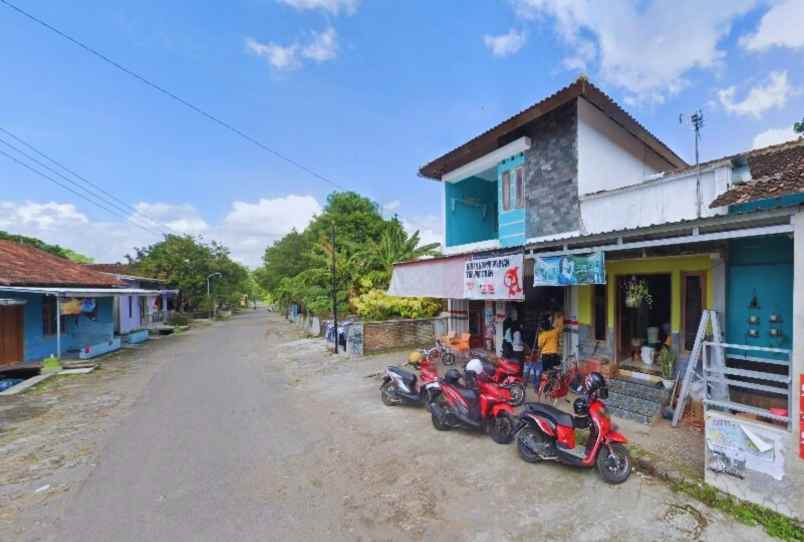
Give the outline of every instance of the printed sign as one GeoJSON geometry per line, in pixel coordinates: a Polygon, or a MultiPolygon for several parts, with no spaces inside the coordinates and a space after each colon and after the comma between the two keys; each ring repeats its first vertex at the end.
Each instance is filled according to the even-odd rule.
{"type": "Polygon", "coordinates": [[[534,269],[534,286],[561,286],[585,284],[606,284],[605,261],[603,252],[590,253],[592,254],[540,257],[536,255],[534,269]]]}
{"type": "Polygon", "coordinates": [[[710,455],[708,467],[717,472],[724,472],[741,478],[746,469],[766,474],[778,480],[784,477],[784,460],[785,432],[763,427],[757,424],[745,423],[729,418],[717,416],[709,416],[706,421],[706,442],[710,455]]]}
{"type": "Polygon", "coordinates": [[[516,254],[507,256],[470,260],[465,261],[464,288],[464,299],[487,300],[524,300],[523,254],[516,254]]]}

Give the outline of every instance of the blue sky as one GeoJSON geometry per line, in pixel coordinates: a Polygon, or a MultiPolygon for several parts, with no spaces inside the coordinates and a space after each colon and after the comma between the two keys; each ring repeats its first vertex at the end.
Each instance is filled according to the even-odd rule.
{"type": "MultiPolygon", "coordinates": [[[[691,160],[692,130],[678,123],[679,114],[703,108],[706,119],[702,150],[704,160],[792,137],[792,123],[804,115],[804,1],[773,2],[753,0],[698,2],[512,0],[504,1],[245,0],[226,2],[56,2],[18,0],[22,7],[320,173],[379,202],[429,239],[439,236],[439,184],[416,177],[419,166],[585,74],[681,156],[691,160]]],[[[241,261],[255,265],[266,246],[293,226],[302,227],[324,202],[332,187],[234,136],[0,4],[2,128],[26,140],[157,221],[173,229],[224,241],[241,261]]],[[[0,228],[59,242],[104,261],[114,260],[157,238],[30,173],[0,155],[0,228]]]]}

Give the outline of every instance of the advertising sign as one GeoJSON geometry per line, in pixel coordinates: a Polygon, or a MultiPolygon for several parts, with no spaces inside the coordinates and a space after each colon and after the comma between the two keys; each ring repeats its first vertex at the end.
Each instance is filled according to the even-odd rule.
{"type": "Polygon", "coordinates": [[[543,257],[536,256],[534,268],[534,286],[564,286],[586,284],[606,284],[605,263],[604,252],[596,252],[591,254],[579,255],[553,256],[543,257]]]}
{"type": "Polygon", "coordinates": [[[464,299],[485,300],[524,300],[524,285],[523,254],[512,255],[472,260],[467,260],[464,265],[464,299]]]}

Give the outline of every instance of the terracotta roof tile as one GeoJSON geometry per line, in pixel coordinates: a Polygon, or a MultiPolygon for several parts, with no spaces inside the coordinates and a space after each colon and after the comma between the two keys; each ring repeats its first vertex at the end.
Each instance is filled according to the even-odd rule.
{"type": "Polygon", "coordinates": [[[804,193],[804,138],[799,140],[754,150],[743,154],[724,158],[719,160],[729,160],[741,156],[746,160],[751,174],[752,180],[740,184],[736,184],[719,196],[710,204],[711,208],[745,203],[769,198],[795,194],[804,193]]]}
{"type": "Polygon", "coordinates": [[[125,286],[124,283],[107,274],[89,269],[80,264],[53,255],[30,246],[7,240],[0,240],[0,285],[9,286],[28,286],[95,287],[103,288],[125,286]]]}

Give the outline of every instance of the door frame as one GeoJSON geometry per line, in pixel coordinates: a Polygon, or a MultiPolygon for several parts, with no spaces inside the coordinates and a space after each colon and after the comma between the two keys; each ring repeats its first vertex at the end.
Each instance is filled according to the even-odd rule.
{"type": "Polygon", "coordinates": [[[14,319],[16,322],[16,327],[18,331],[18,346],[17,355],[19,359],[7,362],[0,360],[0,367],[6,366],[12,366],[16,364],[24,362],[25,347],[24,320],[24,315],[25,305],[21,304],[13,304],[0,306],[0,310],[9,310],[17,315],[14,319]]]}
{"type": "MultiPolygon", "coordinates": [[[[685,346],[687,332],[686,311],[686,278],[689,276],[699,276],[701,283],[701,307],[702,311],[706,309],[707,291],[708,286],[707,279],[707,271],[681,271],[681,283],[680,287],[681,295],[680,305],[681,315],[681,322],[679,352],[685,353],[689,353],[685,346]]],[[[699,325],[699,322],[693,325],[699,325]]]]}
{"type": "Polygon", "coordinates": [[[614,277],[615,288],[613,293],[615,305],[615,317],[616,321],[614,326],[613,349],[614,358],[618,364],[623,361],[627,361],[631,358],[620,358],[623,354],[621,346],[622,338],[621,333],[623,329],[622,323],[623,311],[623,304],[620,300],[621,295],[620,280],[626,280],[632,276],[638,277],[655,276],[666,276],[670,278],[670,314],[672,322],[672,309],[673,275],[673,271],[658,271],[660,272],[640,273],[627,273],[619,274],[614,277]]]}

